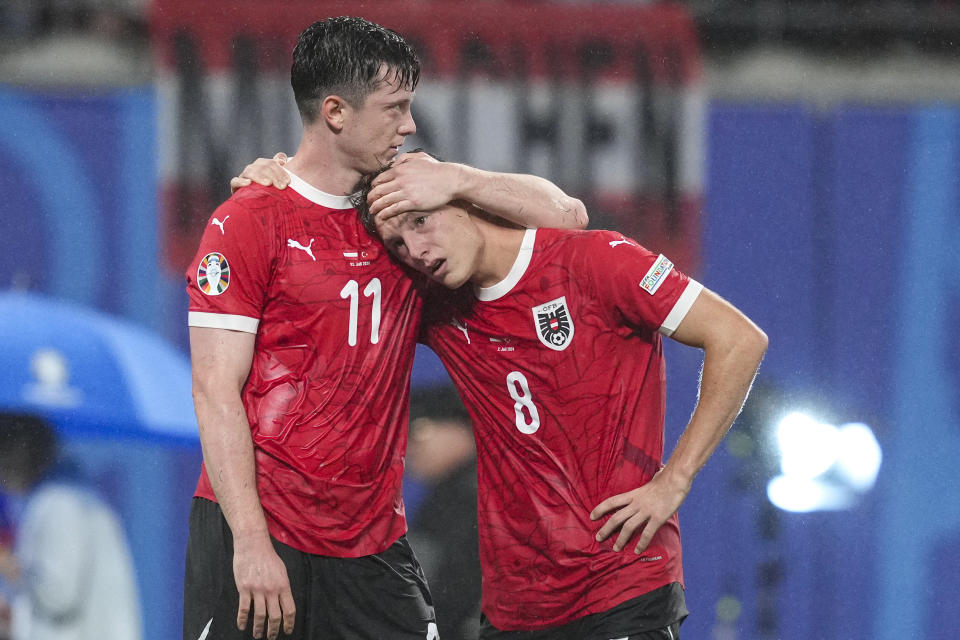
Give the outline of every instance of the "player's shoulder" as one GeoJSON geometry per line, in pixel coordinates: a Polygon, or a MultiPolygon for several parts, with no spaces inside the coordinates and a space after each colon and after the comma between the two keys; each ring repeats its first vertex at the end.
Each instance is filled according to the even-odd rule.
{"type": "Polygon", "coordinates": [[[213,217],[222,220],[229,214],[236,223],[243,220],[265,224],[271,220],[288,212],[293,206],[289,198],[280,190],[273,187],[267,187],[257,184],[252,184],[239,189],[234,193],[214,211],[213,217]]]}
{"type": "Polygon", "coordinates": [[[256,209],[268,207],[281,207],[289,203],[290,199],[285,190],[278,189],[272,186],[266,186],[254,183],[247,186],[242,187],[232,194],[226,203],[231,203],[235,206],[256,209]]]}
{"type": "Polygon", "coordinates": [[[604,256],[611,250],[621,245],[625,245],[642,248],[639,242],[619,232],[610,230],[580,230],[542,229],[537,232],[538,241],[542,241],[543,248],[549,250],[557,250],[565,252],[582,253],[592,256],[600,255],[604,256]]]}

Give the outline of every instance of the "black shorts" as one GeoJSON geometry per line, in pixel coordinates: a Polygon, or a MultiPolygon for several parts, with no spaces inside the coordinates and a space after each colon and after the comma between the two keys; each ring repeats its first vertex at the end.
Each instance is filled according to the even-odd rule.
{"type": "Polygon", "coordinates": [[[480,640],[679,640],[680,624],[688,615],[682,586],[678,583],[673,583],[620,604],[606,611],[588,615],[563,625],[532,631],[502,631],[495,628],[485,616],[481,616],[480,640]]]}
{"type": "MultiPolygon", "coordinates": [[[[279,638],[287,640],[436,640],[437,636],[433,604],[423,573],[405,537],[401,538],[383,553],[357,558],[339,558],[305,553],[273,540],[274,547],[285,564],[296,608],[295,632],[289,636],[280,631],[279,638]]],[[[238,630],[236,622],[239,599],[233,572],[232,534],[218,504],[202,498],[194,498],[191,507],[184,590],[183,640],[244,640],[252,638],[252,615],[245,631],[238,630]]]]}

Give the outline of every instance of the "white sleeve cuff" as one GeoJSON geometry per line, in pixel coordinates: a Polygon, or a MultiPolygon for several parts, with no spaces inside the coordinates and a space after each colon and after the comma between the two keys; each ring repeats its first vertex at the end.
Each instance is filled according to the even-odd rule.
{"type": "Polygon", "coordinates": [[[704,287],[697,281],[690,279],[687,286],[675,304],[659,329],[660,333],[668,337],[670,337],[683,320],[704,287]]]}
{"type": "Polygon", "coordinates": [[[188,326],[193,327],[224,329],[256,334],[258,329],[259,319],[240,315],[224,314],[190,311],[188,314],[188,326]]]}

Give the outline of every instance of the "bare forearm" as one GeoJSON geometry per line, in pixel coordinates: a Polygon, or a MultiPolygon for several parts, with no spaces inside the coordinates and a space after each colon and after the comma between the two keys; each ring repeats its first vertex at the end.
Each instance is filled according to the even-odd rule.
{"type": "Polygon", "coordinates": [[[767,337],[758,329],[752,327],[733,340],[716,345],[706,345],[698,403],[687,426],[664,469],[664,473],[675,481],[688,487],[722,440],[742,408],[767,346],[767,337]]]}
{"type": "Polygon", "coordinates": [[[218,502],[235,538],[243,536],[268,536],[266,522],[257,491],[253,445],[246,414],[239,397],[227,399],[198,392],[195,395],[195,405],[199,424],[205,467],[218,502]]]}
{"type": "Polygon", "coordinates": [[[496,173],[459,164],[460,172],[457,193],[458,198],[468,201],[488,212],[527,228],[586,228],[588,217],[585,207],[579,199],[568,196],[564,191],[551,182],[533,175],[496,173]]]}

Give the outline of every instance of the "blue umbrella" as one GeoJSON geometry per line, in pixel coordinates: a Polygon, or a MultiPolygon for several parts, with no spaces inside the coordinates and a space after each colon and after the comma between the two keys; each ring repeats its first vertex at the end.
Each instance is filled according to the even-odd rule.
{"type": "Polygon", "coordinates": [[[191,395],[191,374],[188,358],[157,336],[126,321],[83,307],[31,293],[0,293],[0,408],[36,412],[47,416],[62,429],[108,429],[197,439],[197,430],[191,395]]]}
{"type": "Polygon", "coordinates": [[[0,409],[30,412],[45,416],[62,436],[63,452],[117,509],[128,532],[139,578],[146,639],[161,640],[178,634],[177,617],[181,601],[182,555],[186,542],[187,514],[199,464],[200,446],[191,395],[191,373],[188,358],[158,336],[131,323],[94,310],[35,294],[0,292],[0,409]]]}

